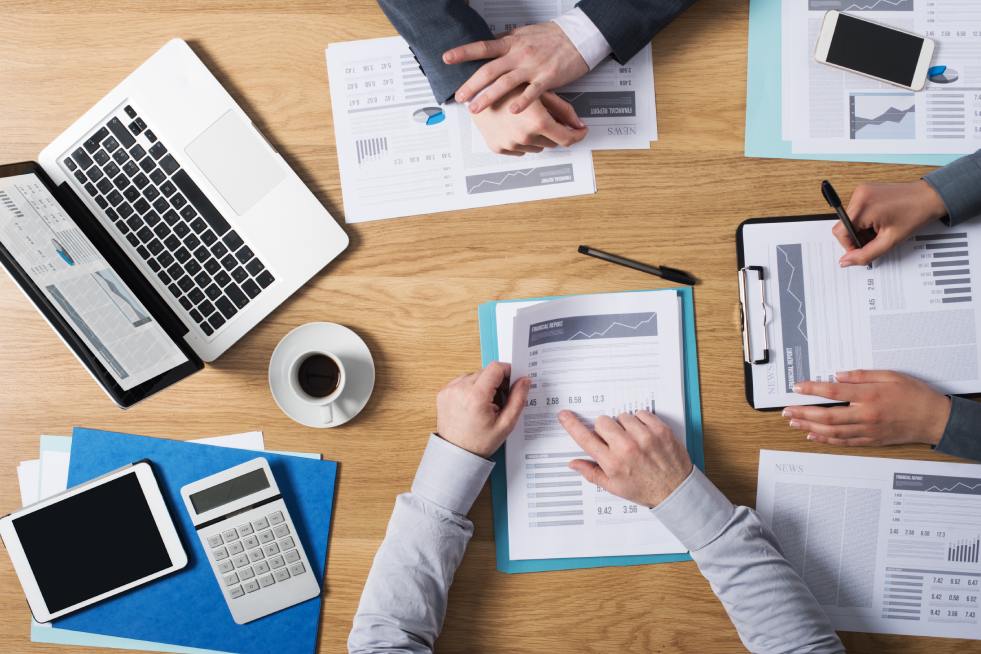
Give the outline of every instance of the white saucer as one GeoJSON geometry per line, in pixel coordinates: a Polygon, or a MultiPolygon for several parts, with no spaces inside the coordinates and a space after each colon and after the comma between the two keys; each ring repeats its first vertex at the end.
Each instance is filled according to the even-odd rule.
{"type": "Polygon", "coordinates": [[[375,378],[374,363],[368,347],[358,335],[348,328],[338,324],[323,322],[317,322],[299,326],[287,334],[276,347],[271,357],[269,368],[269,385],[274,399],[282,411],[293,420],[308,427],[319,428],[337,427],[346,423],[358,415],[368,402],[373,390],[375,378]],[[321,408],[305,401],[295,394],[290,385],[288,377],[290,364],[301,354],[316,350],[331,352],[340,358],[346,369],[347,379],[342,394],[333,404],[333,420],[328,423],[323,423],[321,408]]]}

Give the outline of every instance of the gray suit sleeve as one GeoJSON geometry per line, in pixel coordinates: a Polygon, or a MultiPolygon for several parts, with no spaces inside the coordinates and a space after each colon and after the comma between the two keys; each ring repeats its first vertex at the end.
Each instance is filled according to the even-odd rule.
{"type": "Polygon", "coordinates": [[[582,0],[577,6],[584,12],[600,31],[610,45],[614,58],[620,63],[625,63],[651,41],[653,37],[692,4],[695,0],[582,0]]]}
{"type": "Polygon", "coordinates": [[[480,61],[449,65],[442,62],[442,56],[445,51],[470,42],[493,39],[494,35],[482,17],[463,0],[379,0],[379,5],[402,37],[407,41],[429,82],[435,97],[441,103],[449,101],[461,85],[485,62],[480,61]]]}
{"type": "Polygon", "coordinates": [[[944,167],[925,175],[924,180],[938,192],[949,214],[943,219],[946,224],[954,226],[981,215],[981,150],[975,153],[961,158],[944,167]]]}
{"type": "Polygon", "coordinates": [[[935,450],[951,455],[972,460],[981,461],[981,403],[958,397],[952,397],[951,413],[944,433],[935,450]]]}
{"type": "Polygon", "coordinates": [[[723,604],[745,647],[755,654],[841,654],[845,651],[827,616],[798,573],[784,557],[774,536],[762,523],[756,513],[747,507],[736,507],[696,468],[684,483],[652,512],[690,551],[701,572],[723,604]]]}
{"type": "Polygon", "coordinates": [[[463,450],[433,435],[429,442],[413,483],[411,492],[398,496],[385,537],[376,555],[366,582],[348,641],[350,654],[430,654],[443,625],[449,589],[473,533],[473,525],[465,516],[487,479],[493,463],[463,450]]]}

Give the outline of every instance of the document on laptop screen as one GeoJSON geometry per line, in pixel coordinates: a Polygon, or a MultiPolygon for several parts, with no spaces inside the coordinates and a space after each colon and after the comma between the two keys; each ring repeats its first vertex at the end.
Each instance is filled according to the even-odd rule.
{"type": "Polygon", "coordinates": [[[780,542],[782,552],[803,579],[829,617],[835,630],[956,638],[981,639],[981,564],[981,465],[762,450],[760,454],[756,510],[780,542]]]}
{"type": "Polygon", "coordinates": [[[502,358],[511,352],[512,380],[527,375],[532,381],[527,406],[506,445],[509,552],[512,560],[679,553],[687,551],[646,508],[610,494],[568,468],[570,459],[589,458],[559,424],[556,416],[563,408],[574,412],[591,427],[596,417],[646,409],[657,414],[683,443],[686,433],[680,299],[676,293],[639,292],[585,296],[538,303],[501,303],[497,305],[499,348],[502,358]]]}
{"type": "MultiPolygon", "coordinates": [[[[743,231],[745,264],[764,267],[771,362],[753,366],[754,405],[758,408],[824,402],[828,400],[793,394],[794,384],[803,380],[833,381],[837,372],[859,369],[895,370],[921,379],[948,393],[973,393],[981,391],[981,349],[978,342],[981,324],[981,298],[974,300],[981,270],[981,223],[948,228],[938,222],[918,232],[869,267],[840,268],[838,261],[844,250],[830,232],[835,220],[748,224],[743,231]]],[[[758,300],[749,301],[750,332],[757,352],[762,335],[758,300]]]]}
{"type": "Polygon", "coordinates": [[[125,392],[186,362],[187,358],[116,273],[36,175],[24,174],[0,179],[0,243],[85,343],[125,392]]]}
{"type": "Polygon", "coordinates": [[[439,104],[406,42],[396,37],[330,44],[326,52],[345,216],[348,223],[595,193],[595,182],[591,151],[583,148],[556,148],[520,157],[492,154],[463,105],[455,103],[439,104]]]}

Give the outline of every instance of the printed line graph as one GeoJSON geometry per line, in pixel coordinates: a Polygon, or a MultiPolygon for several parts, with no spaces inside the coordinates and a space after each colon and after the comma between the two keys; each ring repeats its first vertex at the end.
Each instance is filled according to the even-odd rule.
{"type": "Polygon", "coordinates": [[[914,11],[914,0],[809,0],[809,11],[818,11],[836,10],[841,11],[914,11]]]}
{"type": "Polygon", "coordinates": [[[529,169],[525,170],[511,171],[505,173],[497,180],[489,178],[482,179],[479,183],[472,187],[468,187],[468,193],[473,194],[479,192],[484,185],[491,186],[495,186],[499,187],[505,184],[510,179],[517,177],[526,177],[532,174],[534,169],[529,169]]]}
{"type": "Polygon", "coordinates": [[[475,194],[535,187],[563,183],[574,182],[573,164],[559,164],[518,170],[470,175],[466,177],[467,194],[475,194]]]}
{"type": "Polygon", "coordinates": [[[937,494],[956,495],[981,496],[981,479],[935,475],[921,475],[905,473],[894,473],[893,490],[910,491],[918,491],[937,494]]]}
{"type": "Polygon", "coordinates": [[[924,490],[927,492],[931,492],[952,493],[956,492],[973,491],[981,489],[981,483],[973,484],[968,484],[958,481],[954,485],[947,487],[941,487],[936,485],[932,485],[928,488],[924,490]]]}
{"type": "MultiPolygon", "coordinates": [[[[793,288],[798,271],[798,267],[794,264],[784,246],[777,245],[777,252],[782,255],[786,263],[790,268],[790,274],[786,284],[785,292],[789,295],[796,301],[798,306],[797,310],[800,316],[800,319],[795,327],[805,342],[808,340],[805,329],[806,317],[804,300],[794,292],[793,288]]],[[[796,283],[800,284],[800,280],[796,280],[796,283]]]]}
{"type": "Polygon", "coordinates": [[[631,331],[636,331],[645,325],[650,324],[656,317],[656,313],[651,313],[649,317],[634,325],[629,325],[618,321],[614,321],[605,329],[601,331],[592,331],[588,334],[580,330],[566,340],[576,340],[580,335],[585,339],[590,339],[598,337],[604,337],[617,326],[622,327],[631,331]]]}

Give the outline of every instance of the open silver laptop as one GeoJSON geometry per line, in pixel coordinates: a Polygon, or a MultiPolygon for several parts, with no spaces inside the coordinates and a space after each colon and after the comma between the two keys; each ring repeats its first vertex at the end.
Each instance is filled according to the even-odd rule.
{"type": "Polygon", "coordinates": [[[56,185],[68,184],[186,328],[183,339],[204,362],[214,360],[348,246],[349,238],[184,41],[175,38],[153,55],[41,152],[38,163],[56,185]]]}

